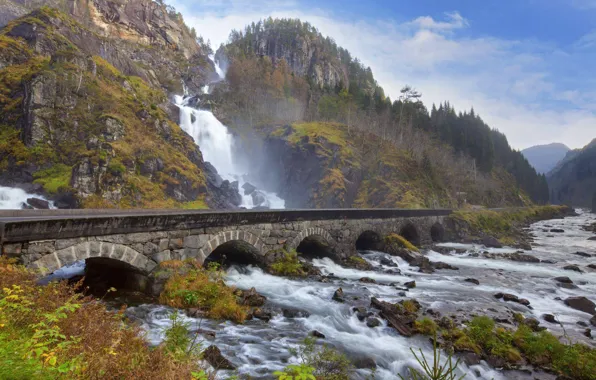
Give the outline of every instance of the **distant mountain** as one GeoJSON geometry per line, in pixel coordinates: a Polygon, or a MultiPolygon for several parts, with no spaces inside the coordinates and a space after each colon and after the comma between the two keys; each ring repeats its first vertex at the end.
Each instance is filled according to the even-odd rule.
{"type": "Polygon", "coordinates": [[[521,152],[538,173],[546,174],[554,168],[559,161],[563,159],[570,150],[567,146],[561,143],[552,143],[550,144],[533,146],[523,150],[521,152]]]}
{"type": "Polygon", "coordinates": [[[563,159],[548,173],[547,178],[551,194],[551,202],[556,203],[563,203],[581,207],[591,207],[594,194],[596,191],[596,138],[592,142],[583,148],[569,151],[563,159]]]}

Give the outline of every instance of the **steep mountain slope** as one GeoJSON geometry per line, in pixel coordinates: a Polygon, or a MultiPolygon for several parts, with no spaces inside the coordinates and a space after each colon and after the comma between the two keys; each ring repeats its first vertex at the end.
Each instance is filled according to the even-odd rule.
{"type": "MultiPolygon", "coordinates": [[[[308,191],[302,193],[296,206],[338,204],[344,207],[360,204],[369,206],[440,205],[457,205],[460,200],[494,206],[528,203],[530,197],[536,202],[547,202],[548,190],[545,177],[537,174],[520,152],[511,149],[504,135],[486,125],[474,112],[457,113],[448,102],[429,112],[420,101],[420,94],[406,86],[398,100],[391,101],[374,79],[372,72],[331,40],[322,36],[314,27],[298,20],[268,19],[251,25],[241,32],[232,32],[229,44],[218,49],[216,58],[228,65],[227,83],[214,90],[209,101],[219,118],[235,128],[239,134],[250,134],[254,127],[264,132],[268,142],[290,134],[285,126],[308,125],[316,144],[325,144],[326,136],[336,136],[337,127],[346,130],[344,145],[387,147],[393,152],[388,155],[374,152],[379,161],[370,160],[372,166],[363,168],[360,161],[343,161],[333,174],[333,182],[349,182],[347,193],[360,195],[338,200],[331,195],[322,196],[315,188],[325,188],[331,179],[324,170],[311,170],[308,191]],[[358,190],[367,183],[375,188],[383,183],[396,193],[390,197],[367,197],[375,191],[358,190]],[[367,178],[352,174],[361,170],[370,175],[377,172],[379,177],[367,178]],[[387,175],[387,165],[394,166],[398,175],[387,175]],[[434,182],[418,181],[420,177],[434,178],[434,182]],[[376,153],[387,158],[384,162],[376,153]],[[410,163],[402,166],[401,161],[410,163]]],[[[309,140],[299,132],[301,138],[291,137],[285,141],[292,145],[277,151],[286,164],[294,162],[294,158],[283,156],[284,152],[309,151],[309,140]]],[[[291,193],[305,181],[288,181],[292,174],[282,175],[287,181],[278,191],[291,193]]],[[[358,153],[368,159],[372,154],[364,150],[358,153]]],[[[279,171],[291,171],[294,167],[286,166],[279,171]]],[[[337,156],[330,161],[337,164],[337,156]]]]}
{"type": "Polygon", "coordinates": [[[591,208],[593,198],[596,194],[596,138],[584,148],[570,151],[567,154],[548,175],[548,180],[551,191],[551,201],[554,203],[563,203],[582,207],[591,208]]]}
{"type": "MultiPolygon", "coordinates": [[[[156,51],[155,46],[105,36],[56,10],[44,7],[10,22],[0,32],[0,136],[0,180],[3,184],[26,183],[41,189],[64,207],[227,207],[225,196],[211,181],[218,175],[204,162],[200,151],[193,141],[175,122],[178,111],[168,100],[165,91],[172,79],[178,82],[187,66],[186,54],[193,54],[196,59],[205,59],[198,44],[174,45],[156,51]],[[171,70],[172,77],[158,77],[159,70],[171,70]]],[[[150,26],[142,33],[152,33],[150,26]]]]}
{"type": "Polygon", "coordinates": [[[560,160],[562,160],[570,149],[565,145],[561,143],[553,143],[545,145],[539,145],[524,149],[521,152],[538,173],[545,174],[552,170],[560,160]]]}

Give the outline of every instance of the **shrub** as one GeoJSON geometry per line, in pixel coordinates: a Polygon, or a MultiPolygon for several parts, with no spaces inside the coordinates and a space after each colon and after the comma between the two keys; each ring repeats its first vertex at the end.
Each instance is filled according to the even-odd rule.
{"type": "Polygon", "coordinates": [[[301,277],[305,277],[307,274],[303,267],[302,263],[298,259],[298,254],[294,251],[288,252],[284,251],[282,256],[269,265],[269,270],[272,274],[282,276],[301,277]]]}
{"type": "Polygon", "coordinates": [[[167,305],[178,308],[197,308],[205,312],[208,317],[216,319],[229,319],[241,324],[246,319],[248,308],[237,304],[233,288],[226,286],[223,280],[224,273],[215,262],[207,269],[188,264],[173,261],[159,264],[165,267],[183,268],[188,270],[175,272],[167,281],[160,296],[160,302],[167,305]],[[190,265],[190,269],[183,267],[190,265]]]}
{"type": "MultiPolygon", "coordinates": [[[[289,376],[297,376],[297,374],[301,374],[305,376],[313,375],[318,380],[342,380],[349,379],[355,370],[353,365],[347,357],[342,353],[326,345],[320,346],[316,346],[316,339],[312,337],[307,337],[299,348],[291,352],[301,360],[301,365],[297,366],[293,365],[286,368],[284,372],[280,372],[276,375],[282,380],[280,375],[289,376]]],[[[302,377],[306,379],[312,379],[309,377],[302,377]]],[[[298,380],[301,377],[293,377],[298,380]]]]}
{"type": "Polygon", "coordinates": [[[416,332],[424,335],[435,336],[438,330],[438,326],[437,325],[432,319],[426,317],[422,319],[415,321],[415,325],[414,325],[416,332]]]}
{"type": "Polygon", "coordinates": [[[465,374],[458,377],[455,372],[460,362],[459,358],[454,364],[453,362],[451,353],[449,354],[444,364],[441,364],[441,351],[437,346],[436,334],[434,334],[433,345],[433,354],[432,363],[430,363],[422,351],[423,350],[419,350],[420,356],[412,349],[410,350],[416,360],[423,369],[423,373],[420,372],[412,368],[409,369],[409,377],[405,378],[400,374],[398,375],[401,380],[411,379],[412,380],[461,380],[465,378],[465,374]]]}
{"type": "Polygon", "coordinates": [[[102,303],[77,293],[75,287],[63,282],[53,282],[45,286],[36,285],[37,275],[23,267],[0,257],[0,338],[0,378],[24,379],[87,378],[106,378],[167,379],[192,378],[193,373],[201,373],[202,369],[195,360],[185,360],[171,356],[163,345],[151,349],[142,337],[140,328],[126,324],[122,310],[116,313],[107,310],[102,303]]]}

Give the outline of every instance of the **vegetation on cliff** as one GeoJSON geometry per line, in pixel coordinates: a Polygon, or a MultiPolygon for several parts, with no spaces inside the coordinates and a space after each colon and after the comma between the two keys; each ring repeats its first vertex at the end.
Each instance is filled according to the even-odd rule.
{"type": "Polygon", "coordinates": [[[151,86],[139,77],[124,75],[101,56],[88,56],[81,45],[102,39],[68,16],[52,9],[42,8],[27,16],[9,23],[0,33],[2,43],[11,49],[12,64],[0,69],[0,112],[3,116],[0,125],[0,135],[4,138],[0,144],[0,167],[10,173],[32,172],[34,182],[42,186],[48,194],[75,194],[82,207],[158,207],[163,208],[205,206],[205,199],[208,194],[201,154],[191,138],[182,131],[170,118],[166,94],[160,89],[151,86]],[[77,33],[89,37],[90,41],[70,41],[65,35],[71,37],[77,33]],[[35,27],[35,39],[23,31],[35,27]]]}
{"type": "Polygon", "coordinates": [[[521,208],[516,208],[497,210],[459,210],[454,212],[450,217],[450,222],[455,226],[454,230],[462,235],[460,238],[464,237],[468,239],[480,238],[484,236],[490,236],[500,240],[504,244],[515,244],[519,239],[522,233],[521,228],[528,224],[541,220],[560,218],[568,214],[570,209],[566,206],[545,205],[547,206],[536,206],[521,208]]]}
{"type": "Polygon", "coordinates": [[[52,282],[44,286],[37,285],[37,274],[0,257],[0,378],[23,379],[75,379],[104,378],[173,379],[184,378],[191,379],[200,374],[204,380],[208,377],[198,364],[196,355],[180,355],[180,350],[187,352],[185,348],[167,339],[162,346],[151,348],[142,336],[140,328],[127,323],[122,310],[118,312],[107,311],[104,304],[76,292],[76,286],[71,286],[64,282],[52,282]]]}
{"type": "MultiPolygon", "coordinates": [[[[353,163],[361,163],[352,168],[370,174],[369,183],[360,192],[360,205],[366,205],[367,192],[379,188],[396,189],[385,206],[372,201],[370,206],[430,207],[424,192],[431,188],[436,205],[447,205],[446,198],[466,197],[468,201],[492,206],[505,205],[522,205],[531,200],[541,203],[549,200],[545,177],[537,174],[519,152],[512,150],[504,136],[486,125],[473,111],[457,114],[448,102],[429,112],[420,101],[420,94],[409,87],[404,88],[398,100],[392,101],[374,79],[372,72],[329,38],[325,38],[311,25],[298,20],[268,19],[250,25],[243,31],[232,32],[229,44],[219,54],[227,54],[231,61],[227,77],[231,90],[217,96],[219,111],[230,123],[240,127],[279,123],[316,122],[319,133],[342,125],[345,130],[342,140],[349,140],[355,145],[369,146],[358,153],[364,157],[377,153],[367,166],[361,159],[330,170],[320,180],[322,186],[330,190],[326,196],[346,197],[341,182],[350,181],[345,175],[353,163]],[[393,170],[398,173],[388,178],[385,172],[393,170]],[[512,188],[508,194],[503,197],[503,188],[512,188]],[[399,178],[403,172],[410,178],[399,178]]],[[[300,149],[304,149],[304,140],[289,141],[300,149]]],[[[353,206],[344,199],[338,202],[343,206],[353,206]]]]}

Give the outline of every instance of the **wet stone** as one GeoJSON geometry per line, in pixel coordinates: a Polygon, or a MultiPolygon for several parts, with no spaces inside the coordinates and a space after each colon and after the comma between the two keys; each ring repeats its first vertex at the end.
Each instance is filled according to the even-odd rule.
{"type": "Polygon", "coordinates": [[[568,266],[564,266],[563,269],[568,270],[569,270],[581,273],[582,272],[580,268],[576,265],[566,265],[568,266]]]}
{"type": "Polygon", "coordinates": [[[327,337],[322,333],[316,330],[314,330],[310,332],[310,335],[317,338],[324,339],[327,337]]]}
{"type": "Polygon", "coordinates": [[[404,286],[409,289],[415,288],[416,286],[416,282],[414,281],[411,281],[404,283],[404,286]]]}
{"type": "Polygon", "coordinates": [[[479,285],[480,284],[479,280],[472,278],[467,278],[463,281],[467,282],[472,283],[476,285],[479,285]]]}
{"type": "Polygon", "coordinates": [[[371,328],[377,327],[381,325],[381,321],[377,318],[372,317],[366,319],[366,325],[371,328]]]}

